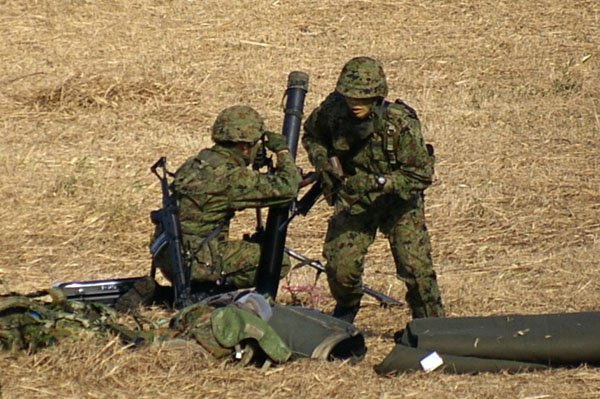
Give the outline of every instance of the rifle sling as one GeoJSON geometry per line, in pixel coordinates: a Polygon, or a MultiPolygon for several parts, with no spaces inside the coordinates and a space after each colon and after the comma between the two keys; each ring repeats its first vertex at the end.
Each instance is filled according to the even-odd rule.
{"type": "MultiPolygon", "coordinates": [[[[187,258],[187,262],[191,264],[192,259],[197,255],[205,244],[206,244],[218,235],[222,230],[225,224],[225,220],[223,220],[214,228],[208,236],[206,236],[193,252],[188,256],[184,256],[184,258],[187,258]]],[[[151,272],[150,274],[153,278],[155,275],[156,265],[155,263],[156,259],[155,255],[167,244],[166,236],[163,231],[150,245],[151,251],[153,255],[152,260],[151,272]]]]}
{"type": "Polygon", "coordinates": [[[213,239],[220,234],[227,220],[223,220],[214,228],[208,236],[206,236],[193,252],[192,252],[189,260],[187,261],[191,262],[193,258],[197,255],[205,244],[207,244],[213,239]]]}

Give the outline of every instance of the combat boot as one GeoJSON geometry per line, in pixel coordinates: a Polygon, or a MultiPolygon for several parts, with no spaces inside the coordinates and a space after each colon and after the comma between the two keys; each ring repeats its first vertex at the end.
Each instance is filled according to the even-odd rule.
{"type": "Polygon", "coordinates": [[[132,288],[130,289],[117,300],[115,304],[115,309],[119,312],[129,312],[134,310],[140,306],[147,306],[153,303],[156,297],[158,286],[157,282],[151,276],[147,276],[140,279],[134,283],[132,288]]]}
{"type": "Polygon", "coordinates": [[[352,324],[360,308],[360,304],[354,306],[348,307],[344,307],[338,304],[337,303],[333,311],[332,316],[336,318],[352,324]]]}
{"type": "Polygon", "coordinates": [[[423,318],[430,317],[445,317],[444,309],[442,305],[438,303],[439,304],[429,305],[423,304],[420,306],[415,306],[411,304],[412,316],[413,319],[423,318]]]}

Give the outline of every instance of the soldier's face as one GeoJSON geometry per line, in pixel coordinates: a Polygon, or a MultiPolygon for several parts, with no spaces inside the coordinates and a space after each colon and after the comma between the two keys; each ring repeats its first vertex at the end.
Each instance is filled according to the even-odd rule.
{"type": "Polygon", "coordinates": [[[370,113],[374,103],[374,98],[364,98],[356,99],[358,98],[345,97],[346,102],[351,111],[356,118],[362,119],[366,118],[370,113]]]}
{"type": "Polygon", "coordinates": [[[259,147],[259,143],[255,142],[254,144],[248,143],[238,143],[237,146],[240,152],[241,157],[242,157],[248,166],[253,163],[258,151],[259,147]]]}

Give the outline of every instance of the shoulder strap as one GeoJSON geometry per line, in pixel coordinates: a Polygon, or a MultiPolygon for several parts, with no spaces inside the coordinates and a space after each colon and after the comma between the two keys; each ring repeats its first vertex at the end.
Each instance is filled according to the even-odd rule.
{"type": "Polygon", "coordinates": [[[397,98],[394,102],[394,103],[402,106],[407,112],[410,116],[416,118],[417,116],[415,109],[410,106],[401,99],[399,98],[397,98]]]}
{"type": "Polygon", "coordinates": [[[395,169],[398,165],[396,154],[398,147],[400,127],[390,122],[383,117],[386,113],[391,104],[397,104],[402,101],[399,98],[393,103],[383,100],[381,108],[383,124],[382,141],[383,150],[386,155],[391,168],[395,169]]]}

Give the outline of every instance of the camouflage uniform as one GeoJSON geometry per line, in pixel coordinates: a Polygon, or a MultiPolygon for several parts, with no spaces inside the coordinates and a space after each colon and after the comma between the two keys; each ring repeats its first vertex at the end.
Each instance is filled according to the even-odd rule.
{"type": "Polygon", "coordinates": [[[50,289],[54,299],[52,303],[17,295],[0,297],[0,350],[35,352],[46,347],[54,345],[65,339],[76,338],[85,332],[105,337],[109,332],[116,334],[126,342],[137,346],[155,342],[167,342],[175,340],[193,340],[215,358],[226,358],[235,353],[244,364],[254,360],[260,361],[263,354],[271,361],[282,363],[290,359],[291,351],[276,331],[267,324],[271,308],[266,299],[258,294],[250,293],[240,299],[234,298],[228,303],[221,304],[218,308],[207,304],[197,304],[186,307],[172,317],[169,328],[152,327],[141,329],[133,329],[123,324],[118,323],[115,310],[100,303],[89,302],[67,301],[58,291],[50,289]],[[249,295],[254,297],[244,301],[249,295]]]}
{"type": "Polygon", "coordinates": [[[330,288],[339,308],[356,309],[350,319],[355,317],[362,295],[362,279],[364,258],[379,229],[388,238],[396,266],[397,277],[405,282],[407,289],[406,299],[412,310],[413,317],[443,316],[443,307],[432,262],[430,240],[425,224],[423,192],[431,183],[434,170],[434,157],[430,155],[422,137],[420,123],[414,110],[402,102],[389,103],[383,100],[388,90],[381,65],[375,60],[360,56],[347,63],[343,70],[335,92],[331,93],[319,107],[313,111],[305,123],[302,141],[311,162],[320,174],[329,202],[335,206],[334,214],[329,222],[324,247],[330,288]],[[355,118],[344,97],[374,98],[370,114],[363,119],[355,118]],[[343,170],[343,177],[334,177],[329,159],[337,155],[343,170]]]}
{"type": "MultiPolygon", "coordinates": [[[[250,241],[228,239],[230,222],[236,211],[284,204],[295,198],[301,178],[291,155],[286,151],[277,151],[277,167],[272,174],[263,174],[247,167],[248,163],[233,144],[241,142],[255,144],[265,133],[262,118],[252,108],[245,106],[233,106],[221,112],[214,125],[212,137],[216,144],[210,148],[201,150],[199,154],[188,159],[176,172],[171,188],[178,201],[184,250],[192,256],[192,284],[209,283],[232,285],[238,288],[252,287],[255,282],[255,274],[260,258],[260,245],[250,241]],[[207,237],[218,232],[216,236],[206,241],[207,237]]],[[[172,280],[170,262],[165,253],[158,260],[158,265],[167,278],[172,280]]],[[[282,276],[290,269],[290,262],[287,256],[283,259],[282,276]]],[[[282,135],[267,133],[273,139],[278,136],[285,140],[282,135]]]]}
{"type": "Polygon", "coordinates": [[[113,309],[98,303],[66,302],[65,298],[58,298],[59,294],[51,290],[51,294],[57,294],[52,303],[17,295],[0,298],[0,349],[12,351],[23,351],[34,352],[45,347],[54,345],[63,339],[76,336],[85,330],[97,333],[103,333],[111,329],[116,323],[116,313],[113,309]]]}

